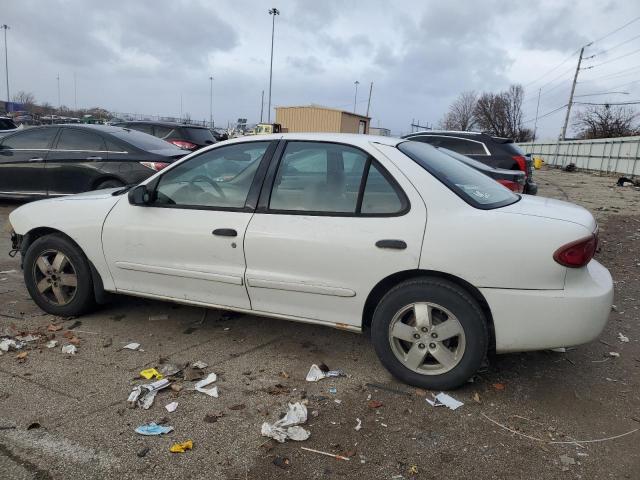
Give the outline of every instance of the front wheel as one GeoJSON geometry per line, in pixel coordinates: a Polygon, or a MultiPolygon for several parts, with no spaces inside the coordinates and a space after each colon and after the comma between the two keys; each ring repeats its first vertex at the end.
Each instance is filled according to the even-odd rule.
{"type": "Polygon", "coordinates": [[[427,389],[450,389],[458,387],[467,381],[477,370],[486,356],[489,336],[485,317],[476,301],[463,289],[454,283],[440,279],[424,278],[401,283],[388,292],[379,303],[374,313],[372,324],[372,339],[376,352],[384,366],[397,378],[408,384],[427,389]]]}
{"type": "Polygon", "coordinates": [[[28,248],[24,257],[24,278],[27,289],[31,297],[38,306],[47,313],[60,316],[77,316],[90,310],[95,304],[92,278],[89,263],[81,250],[69,239],[59,234],[51,234],[36,239],[28,248]]]}

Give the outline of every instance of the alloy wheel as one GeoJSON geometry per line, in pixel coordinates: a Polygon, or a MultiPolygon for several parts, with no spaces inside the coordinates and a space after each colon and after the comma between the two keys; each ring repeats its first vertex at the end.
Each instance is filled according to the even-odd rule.
{"type": "Polygon", "coordinates": [[[458,365],[464,354],[466,344],[464,330],[458,319],[449,310],[438,304],[426,302],[408,304],[396,313],[389,325],[389,341],[395,357],[407,368],[417,373],[428,375],[439,375],[449,371],[458,365]]]}
{"type": "Polygon", "coordinates": [[[36,284],[36,288],[40,295],[50,303],[54,305],[61,306],[66,305],[72,301],[76,294],[78,283],[78,279],[75,267],[67,255],[57,250],[47,250],[39,255],[33,266],[33,278],[36,284]]]}

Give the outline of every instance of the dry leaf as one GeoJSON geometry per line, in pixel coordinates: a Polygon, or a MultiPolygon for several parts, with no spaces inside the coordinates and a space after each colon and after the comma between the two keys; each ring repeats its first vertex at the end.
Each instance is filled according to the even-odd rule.
{"type": "Polygon", "coordinates": [[[506,386],[504,383],[495,383],[492,385],[495,390],[501,391],[505,390],[506,386]]]}
{"type": "Polygon", "coordinates": [[[473,400],[477,402],[477,403],[481,403],[480,397],[478,393],[476,391],[473,396],[473,400]]]}
{"type": "Polygon", "coordinates": [[[22,352],[18,354],[17,354],[15,358],[19,360],[23,361],[27,358],[28,352],[22,352]]]}
{"type": "Polygon", "coordinates": [[[372,409],[376,409],[381,407],[384,404],[380,401],[376,400],[370,400],[368,403],[368,407],[372,409]]]}
{"type": "Polygon", "coordinates": [[[48,331],[51,332],[55,332],[60,330],[64,327],[62,325],[50,324],[49,324],[47,328],[48,331]]]}

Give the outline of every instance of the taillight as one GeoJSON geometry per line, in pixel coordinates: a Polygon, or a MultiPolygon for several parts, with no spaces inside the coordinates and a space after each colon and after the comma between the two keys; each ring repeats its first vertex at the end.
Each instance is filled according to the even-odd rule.
{"type": "Polygon", "coordinates": [[[524,186],[519,183],[504,179],[497,179],[497,182],[501,184],[510,190],[517,193],[521,193],[523,191],[523,187],[524,186]]]}
{"type": "Polygon", "coordinates": [[[596,251],[598,242],[598,238],[596,234],[592,234],[592,235],[567,244],[561,247],[554,253],[553,257],[556,262],[564,266],[571,268],[577,268],[585,266],[593,257],[596,251]]]}
{"type": "Polygon", "coordinates": [[[515,160],[519,167],[519,170],[524,171],[526,176],[528,174],[527,167],[526,163],[527,163],[526,157],[521,155],[516,155],[511,157],[515,160]]]}
{"type": "Polygon", "coordinates": [[[140,164],[148,168],[157,172],[165,168],[170,164],[166,162],[140,162],[140,164]]]}
{"type": "Polygon", "coordinates": [[[193,150],[197,148],[197,145],[188,141],[182,140],[167,140],[171,143],[180,148],[187,150],[193,150]]]}

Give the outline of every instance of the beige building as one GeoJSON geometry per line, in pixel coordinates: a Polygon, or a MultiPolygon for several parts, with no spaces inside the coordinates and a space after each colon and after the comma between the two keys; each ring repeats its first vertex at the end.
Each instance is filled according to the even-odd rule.
{"type": "Polygon", "coordinates": [[[369,132],[369,128],[370,118],[365,116],[341,110],[313,105],[308,106],[276,107],[276,123],[281,124],[282,128],[289,132],[325,132],[348,133],[361,133],[365,134],[369,132]]]}

